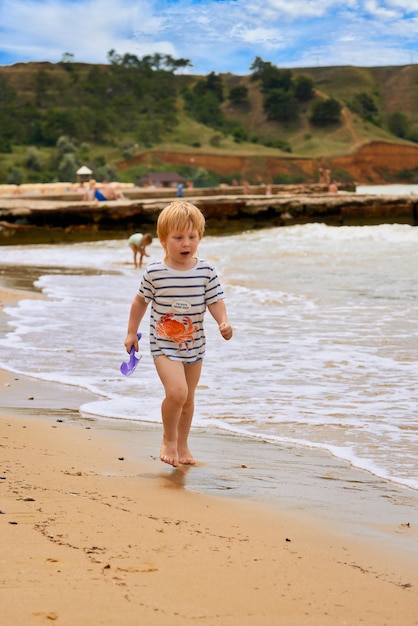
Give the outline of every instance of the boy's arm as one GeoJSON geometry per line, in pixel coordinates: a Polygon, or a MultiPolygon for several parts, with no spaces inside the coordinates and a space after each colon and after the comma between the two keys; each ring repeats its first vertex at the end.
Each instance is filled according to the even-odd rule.
{"type": "Polygon", "coordinates": [[[138,328],[147,309],[148,304],[141,295],[137,294],[134,298],[131,306],[128,325],[127,335],[124,344],[127,351],[129,354],[133,345],[138,352],[138,341],[137,334],[138,328]]]}
{"type": "Polygon", "coordinates": [[[222,336],[227,340],[231,338],[233,333],[232,328],[228,321],[225,303],[224,304],[224,300],[220,299],[213,303],[208,306],[209,311],[217,323],[222,336]]]}

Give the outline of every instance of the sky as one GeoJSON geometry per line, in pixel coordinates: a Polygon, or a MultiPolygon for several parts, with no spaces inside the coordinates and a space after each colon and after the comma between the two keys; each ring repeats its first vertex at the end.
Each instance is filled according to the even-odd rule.
{"type": "Polygon", "coordinates": [[[41,61],[60,62],[68,53],[75,62],[108,63],[108,54],[112,49],[119,55],[132,54],[138,57],[158,53],[178,59],[188,59],[193,66],[181,71],[206,76],[209,72],[243,75],[251,73],[250,68],[256,56],[281,68],[352,65],[369,67],[418,63],[418,0],[350,0],[343,2],[334,0],[0,0],[0,65],[9,65],[19,62],[41,61]]]}

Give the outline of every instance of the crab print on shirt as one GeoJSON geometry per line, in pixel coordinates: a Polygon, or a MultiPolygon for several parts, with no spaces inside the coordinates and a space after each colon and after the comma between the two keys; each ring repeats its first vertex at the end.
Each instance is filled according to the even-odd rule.
{"type": "Polygon", "coordinates": [[[197,330],[198,332],[198,327],[192,324],[191,318],[187,316],[183,317],[182,322],[173,319],[174,313],[168,313],[160,318],[156,325],[156,334],[164,339],[170,340],[178,344],[177,353],[183,346],[187,351],[189,347],[188,342],[194,343],[194,336],[197,330]]]}

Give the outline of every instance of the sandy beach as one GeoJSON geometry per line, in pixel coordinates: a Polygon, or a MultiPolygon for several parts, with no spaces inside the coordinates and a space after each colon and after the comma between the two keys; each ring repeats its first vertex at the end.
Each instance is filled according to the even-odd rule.
{"type": "MultiPolygon", "coordinates": [[[[359,471],[317,451],[280,447],[223,434],[191,433],[192,449],[199,462],[196,467],[169,468],[158,460],[161,429],[147,424],[87,419],[80,416],[78,408],[90,395],[61,385],[47,384],[2,370],[0,374],[1,399],[0,408],[0,593],[2,625],[23,626],[55,622],[64,626],[154,626],[159,624],[221,626],[325,625],[410,626],[418,624],[418,494],[359,471]]],[[[20,299],[22,291],[8,287],[0,290],[0,306],[20,299]]]]}

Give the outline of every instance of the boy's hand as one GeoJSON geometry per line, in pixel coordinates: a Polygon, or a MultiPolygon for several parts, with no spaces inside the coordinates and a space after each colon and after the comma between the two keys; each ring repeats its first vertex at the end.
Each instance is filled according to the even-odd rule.
{"type": "Polygon", "coordinates": [[[220,324],[219,323],[219,328],[220,332],[224,339],[229,340],[232,336],[233,332],[232,327],[228,322],[224,322],[220,324]]]}
{"type": "Polygon", "coordinates": [[[136,333],[128,333],[128,336],[127,334],[124,344],[127,352],[129,355],[132,348],[133,345],[135,348],[135,352],[139,351],[138,350],[138,338],[136,333]]]}

